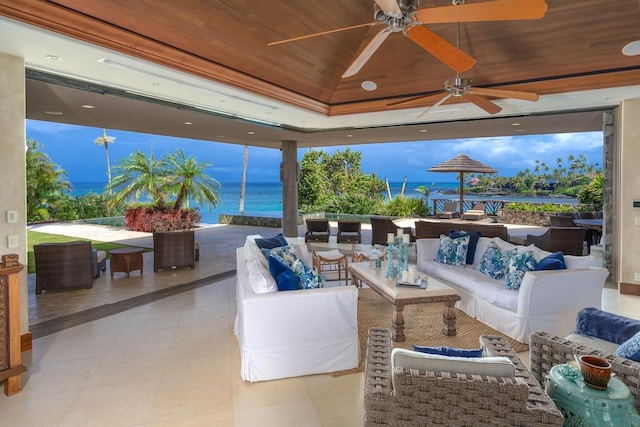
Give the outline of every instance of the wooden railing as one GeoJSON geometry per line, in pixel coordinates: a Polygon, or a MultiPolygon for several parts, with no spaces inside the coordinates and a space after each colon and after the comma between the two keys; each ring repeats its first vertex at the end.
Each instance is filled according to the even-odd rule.
{"type": "MultiPolygon", "coordinates": [[[[472,209],[473,206],[479,203],[486,203],[486,213],[489,215],[497,215],[497,213],[508,201],[492,200],[464,200],[463,205],[463,212],[472,209]]],[[[433,211],[434,213],[442,211],[445,202],[451,202],[453,199],[432,199],[433,205],[433,211]]]]}

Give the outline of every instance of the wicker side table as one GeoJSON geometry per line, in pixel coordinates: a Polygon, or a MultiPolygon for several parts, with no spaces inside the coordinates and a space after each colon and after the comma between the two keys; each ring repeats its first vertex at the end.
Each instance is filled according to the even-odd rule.
{"type": "Polygon", "coordinates": [[[139,270],[141,275],[143,274],[143,255],[142,257],[143,249],[141,248],[122,248],[118,249],[110,250],[111,258],[110,268],[111,272],[111,276],[112,278],[115,272],[125,272],[129,278],[130,271],[139,270]]]}

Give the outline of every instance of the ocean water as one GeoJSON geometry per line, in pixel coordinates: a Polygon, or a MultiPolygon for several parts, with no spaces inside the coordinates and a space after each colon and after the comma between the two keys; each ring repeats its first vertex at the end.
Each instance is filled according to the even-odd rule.
{"type": "MultiPolygon", "coordinates": [[[[248,182],[245,191],[245,215],[252,215],[278,217],[282,215],[282,184],[278,182],[272,183],[254,183],[248,182]]],[[[239,214],[240,182],[234,182],[221,183],[220,201],[217,207],[209,210],[206,208],[200,209],[203,223],[213,224],[218,223],[218,214],[239,214]]],[[[459,187],[458,182],[406,182],[404,193],[405,197],[421,197],[420,193],[416,189],[422,185],[430,189],[429,203],[433,199],[449,199],[458,200],[459,196],[455,193],[459,187]]],[[[485,200],[489,199],[502,200],[515,200],[525,202],[529,201],[534,202],[575,203],[574,199],[563,199],[540,197],[535,198],[525,197],[488,196],[465,195],[465,200],[485,200]]],[[[84,195],[89,192],[103,193],[107,182],[72,182],[72,196],[84,195]]],[[[393,197],[401,193],[403,182],[390,182],[389,186],[393,197]]],[[[193,203],[190,207],[198,207],[193,203]]],[[[388,195],[385,190],[384,195],[388,195]]]]}

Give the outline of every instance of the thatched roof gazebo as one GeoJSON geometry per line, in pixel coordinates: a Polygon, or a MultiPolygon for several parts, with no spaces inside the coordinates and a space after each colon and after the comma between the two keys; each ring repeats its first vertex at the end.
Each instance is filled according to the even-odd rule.
{"type": "Polygon", "coordinates": [[[429,172],[455,172],[459,173],[459,190],[460,200],[459,204],[460,216],[461,218],[463,213],[464,189],[464,172],[487,173],[497,173],[497,170],[471,158],[465,154],[460,154],[452,158],[428,169],[429,172]]]}

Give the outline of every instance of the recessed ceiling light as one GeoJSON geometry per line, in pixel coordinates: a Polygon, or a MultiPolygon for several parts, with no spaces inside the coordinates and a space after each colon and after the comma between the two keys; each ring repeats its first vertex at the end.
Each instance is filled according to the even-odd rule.
{"type": "Polygon", "coordinates": [[[151,85],[154,87],[158,87],[160,84],[156,82],[152,82],[151,85]]]}
{"type": "Polygon", "coordinates": [[[227,136],[223,135],[216,135],[217,138],[224,138],[227,136]]]}
{"type": "Polygon", "coordinates": [[[249,135],[253,135],[256,133],[252,131],[248,131],[247,134],[249,135]]]}
{"type": "Polygon", "coordinates": [[[361,86],[364,90],[369,91],[374,91],[377,89],[377,85],[375,82],[371,81],[363,81],[361,84],[361,86]]]}
{"type": "Polygon", "coordinates": [[[520,126],[520,123],[516,122],[514,123],[512,123],[511,126],[520,126]]]}
{"type": "Polygon", "coordinates": [[[63,115],[63,113],[59,111],[44,111],[45,114],[52,115],[63,115]]]}
{"type": "Polygon", "coordinates": [[[515,129],[515,132],[527,132],[527,131],[526,129],[522,129],[518,128],[520,129],[515,129]]]}
{"type": "Polygon", "coordinates": [[[192,125],[193,123],[189,121],[185,121],[184,124],[187,125],[192,125]]]}
{"type": "Polygon", "coordinates": [[[640,40],[636,40],[625,45],[622,50],[622,53],[627,56],[634,56],[640,54],[640,40]]]}
{"type": "Polygon", "coordinates": [[[426,133],[427,131],[427,129],[420,129],[419,132],[422,133],[426,133]]]}
{"type": "Polygon", "coordinates": [[[96,107],[92,105],[85,104],[80,106],[83,108],[88,109],[95,109],[96,107]]]}
{"type": "Polygon", "coordinates": [[[46,55],[45,58],[49,60],[56,61],[62,61],[62,57],[61,57],[54,55],[46,55]]]}
{"type": "Polygon", "coordinates": [[[350,138],[354,136],[352,134],[348,134],[347,133],[346,137],[350,138]]]}

